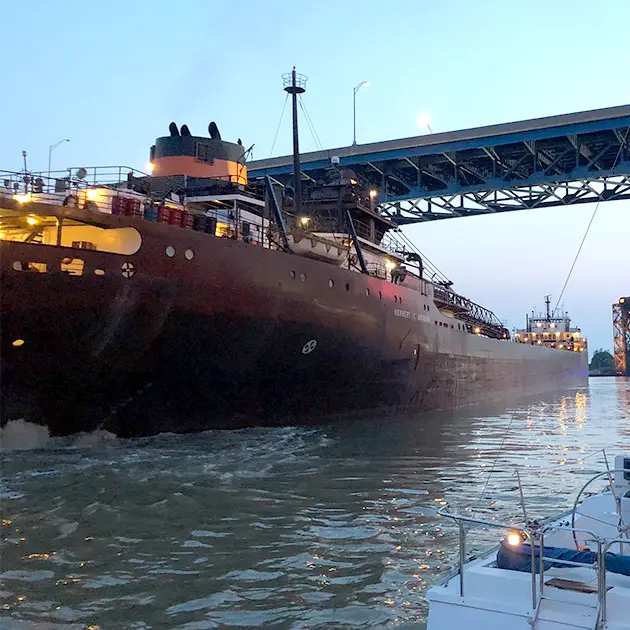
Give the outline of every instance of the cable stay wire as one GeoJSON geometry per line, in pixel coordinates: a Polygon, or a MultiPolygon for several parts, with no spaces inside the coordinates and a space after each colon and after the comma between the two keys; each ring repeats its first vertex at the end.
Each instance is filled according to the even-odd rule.
{"type": "MultiPolygon", "coordinates": [[[[557,311],[579,257],[591,227],[601,203],[601,199],[599,199],[596,204],[595,208],[589,222],[572,264],[553,312],[555,314],[557,311]]],[[[620,146],[612,166],[612,171],[616,167],[630,132],[630,125],[626,130],[626,131],[622,141],[620,142],[620,146]]]]}
{"type": "Polygon", "coordinates": [[[272,157],[276,142],[281,125],[286,108],[288,100],[289,95],[287,92],[281,113],[279,121],[274,137],[269,155],[269,157],[272,157]]]}
{"type": "Polygon", "coordinates": [[[318,135],[314,124],[306,107],[304,100],[301,95],[297,95],[299,96],[299,103],[302,110],[316,145],[319,150],[323,151],[324,149],[318,135]]]}

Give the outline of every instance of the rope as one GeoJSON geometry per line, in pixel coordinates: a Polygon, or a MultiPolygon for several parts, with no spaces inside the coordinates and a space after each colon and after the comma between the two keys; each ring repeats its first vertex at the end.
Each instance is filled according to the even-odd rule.
{"type": "MultiPolygon", "coordinates": [[[[572,274],[594,219],[601,203],[601,199],[599,199],[596,205],[581,242],[561,292],[556,305],[553,311],[555,313],[557,310],[563,296],[572,274]]],[[[620,144],[620,146],[612,166],[612,171],[616,166],[630,131],[630,125],[626,131],[623,140],[620,144]]]]}
{"type": "Polygon", "coordinates": [[[315,127],[311,119],[301,95],[299,95],[299,103],[304,115],[316,145],[320,150],[324,150],[323,146],[316,131],[315,127]]]}
{"type": "MultiPolygon", "coordinates": [[[[496,464],[501,453],[503,449],[504,443],[506,439],[511,427],[514,420],[515,416],[513,415],[504,434],[498,451],[481,493],[478,500],[477,499],[477,504],[480,504],[486,491],[491,477],[494,471],[496,464]]],[[[475,506],[472,511],[473,517],[477,509],[475,506]]]]}
{"type": "Polygon", "coordinates": [[[275,146],[278,135],[282,121],[286,107],[287,101],[288,101],[289,93],[287,93],[286,96],[282,110],[279,122],[276,130],[271,149],[269,156],[270,157],[272,156],[275,146]]]}

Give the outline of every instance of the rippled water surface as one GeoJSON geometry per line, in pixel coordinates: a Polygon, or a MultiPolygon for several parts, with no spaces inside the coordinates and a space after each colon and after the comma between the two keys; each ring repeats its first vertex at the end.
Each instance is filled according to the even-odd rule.
{"type": "MultiPolygon", "coordinates": [[[[4,430],[0,490],[3,534],[0,571],[1,628],[242,628],[246,627],[319,628],[421,627],[426,618],[425,590],[453,566],[457,552],[455,529],[435,513],[445,501],[459,509],[474,505],[480,515],[505,520],[520,518],[515,468],[521,471],[528,510],[533,516],[549,516],[567,508],[588,474],[602,469],[602,447],[612,456],[630,448],[630,382],[620,379],[592,379],[588,388],[506,407],[411,418],[385,418],[379,422],[349,422],[312,428],[256,429],[182,436],[164,435],[149,439],[120,440],[106,432],[48,440],[32,426],[15,423],[4,430]]],[[[482,548],[493,541],[488,535],[470,541],[482,548]]]]}

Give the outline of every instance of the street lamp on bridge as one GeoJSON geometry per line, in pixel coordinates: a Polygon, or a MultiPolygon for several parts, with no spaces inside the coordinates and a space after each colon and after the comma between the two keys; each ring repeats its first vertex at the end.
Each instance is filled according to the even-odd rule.
{"type": "Polygon", "coordinates": [[[422,128],[426,127],[431,134],[433,133],[430,125],[431,119],[428,113],[422,113],[418,115],[416,120],[418,127],[422,128]]]}
{"type": "Polygon", "coordinates": [[[59,146],[63,143],[66,142],[70,142],[70,140],[68,139],[62,139],[49,147],[48,166],[47,176],[48,184],[49,186],[49,182],[51,173],[51,162],[52,152],[59,146]]]}
{"type": "Polygon", "coordinates": [[[355,87],[354,86],[353,97],[353,145],[357,145],[356,136],[356,95],[359,90],[364,86],[369,86],[369,81],[364,80],[355,87]]]}

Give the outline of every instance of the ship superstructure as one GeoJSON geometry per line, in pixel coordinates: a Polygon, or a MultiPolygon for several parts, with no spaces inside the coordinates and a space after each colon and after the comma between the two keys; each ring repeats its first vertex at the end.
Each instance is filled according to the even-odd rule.
{"type": "Polygon", "coordinates": [[[571,319],[566,311],[556,316],[550,309],[550,296],[545,296],[546,313],[526,315],[526,327],[517,331],[515,335],[515,342],[574,352],[584,352],[587,348],[587,339],[583,336],[580,328],[571,327],[571,319]]]}

